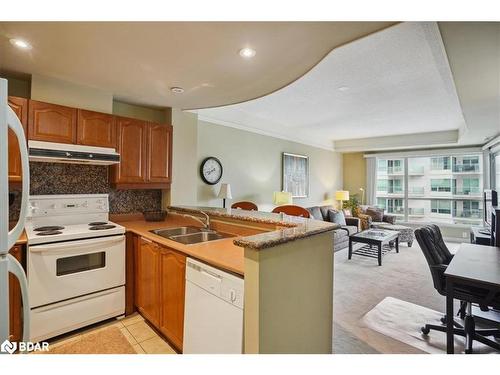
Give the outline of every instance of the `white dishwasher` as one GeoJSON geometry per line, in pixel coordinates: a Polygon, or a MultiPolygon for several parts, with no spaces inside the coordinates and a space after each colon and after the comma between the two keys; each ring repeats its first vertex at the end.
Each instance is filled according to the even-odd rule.
{"type": "Polygon", "coordinates": [[[186,271],[185,312],[184,327],[183,354],[210,354],[217,353],[222,354],[243,353],[243,312],[244,280],[238,277],[190,258],[188,257],[186,271]]]}

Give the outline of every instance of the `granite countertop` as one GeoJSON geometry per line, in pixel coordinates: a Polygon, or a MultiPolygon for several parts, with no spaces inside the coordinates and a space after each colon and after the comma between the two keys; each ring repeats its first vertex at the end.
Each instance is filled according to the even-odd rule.
{"type": "Polygon", "coordinates": [[[218,268],[243,276],[244,274],[244,250],[233,243],[235,237],[189,245],[185,245],[169,239],[162,237],[150,232],[150,230],[164,228],[184,226],[188,225],[193,226],[198,226],[198,224],[179,215],[168,215],[164,221],[156,222],[147,222],[143,218],[137,217],[130,219],[124,218],[113,221],[125,227],[127,231],[131,232],[160,244],[178,251],[188,256],[198,259],[218,268]]]}
{"type": "Polygon", "coordinates": [[[181,213],[198,214],[202,211],[212,217],[217,217],[228,218],[245,221],[272,224],[277,226],[276,230],[260,234],[250,236],[240,237],[234,240],[234,244],[238,246],[258,250],[269,248],[281,244],[308,237],[337,229],[338,225],[327,222],[293,216],[267,212],[207,207],[189,206],[170,206],[169,210],[181,213]]]}

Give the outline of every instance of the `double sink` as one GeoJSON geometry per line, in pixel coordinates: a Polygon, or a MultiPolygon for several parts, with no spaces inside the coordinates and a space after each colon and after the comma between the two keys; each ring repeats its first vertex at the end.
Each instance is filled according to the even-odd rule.
{"type": "Polygon", "coordinates": [[[180,227],[150,230],[150,232],[165,238],[187,245],[218,240],[226,238],[234,237],[233,235],[219,232],[210,229],[202,228],[191,226],[184,226],[180,227]]]}

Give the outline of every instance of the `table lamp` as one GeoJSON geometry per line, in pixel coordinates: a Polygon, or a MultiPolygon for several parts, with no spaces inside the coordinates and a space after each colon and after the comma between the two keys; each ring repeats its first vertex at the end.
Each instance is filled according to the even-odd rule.
{"type": "Polygon", "coordinates": [[[232,199],[231,188],[229,183],[222,183],[220,187],[220,190],[218,194],[218,198],[223,200],[223,208],[225,208],[226,199],[232,199]]]}
{"type": "Polygon", "coordinates": [[[292,193],[288,192],[280,191],[282,192],[274,192],[273,195],[273,203],[278,206],[289,204],[292,204],[292,193]]]}
{"type": "Polygon", "coordinates": [[[335,199],[339,201],[340,201],[340,208],[342,211],[343,205],[343,201],[345,201],[349,200],[349,191],[345,191],[341,190],[342,191],[336,191],[335,195],[335,199]]]}

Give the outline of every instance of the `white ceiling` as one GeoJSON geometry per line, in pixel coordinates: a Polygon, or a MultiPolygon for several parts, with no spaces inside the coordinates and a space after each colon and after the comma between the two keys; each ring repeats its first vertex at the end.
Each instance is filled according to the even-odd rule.
{"type": "Polygon", "coordinates": [[[0,70],[16,73],[44,75],[112,93],[116,99],[132,103],[163,107],[196,108],[225,105],[255,98],[267,94],[288,84],[305,73],[326,55],[331,49],[394,24],[390,22],[0,22],[0,70]],[[33,45],[32,51],[22,51],[9,44],[9,38],[24,38],[33,45]],[[257,53],[252,60],[243,60],[237,52],[247,46],[256,49],[257,53]],[[181,95],[173,95],[168,88],[173,86],[181,86],[187,91],[181,95]]]}
{"type": "MultiPolygon", "coordinates": [[[[396,25],[333,50],[323,60],[304,76],[282,89],[264,97],[235,105],[197,111],[201,119],[330,149],[335,148],[335,140],[343,151],[377,148],[376,144],[365,142],[361,145],[355,139],[372,139],[382,143],[385,136],[406,135],[429,133],[428,140],[419,136],[420,147],[431,144],[433,138],[447,140],[446,144],[458,144],[458,134],[464,134],[465,122],[440,32],[435,22],[410,22],[396,25]]],[[[459,140],[461,144],[478,143],[484,139],[482,133],[475,137],[470,133],[466,139],[459,140]]],[[[391,141],[394,148],[394,136],[391,141]]]]}

